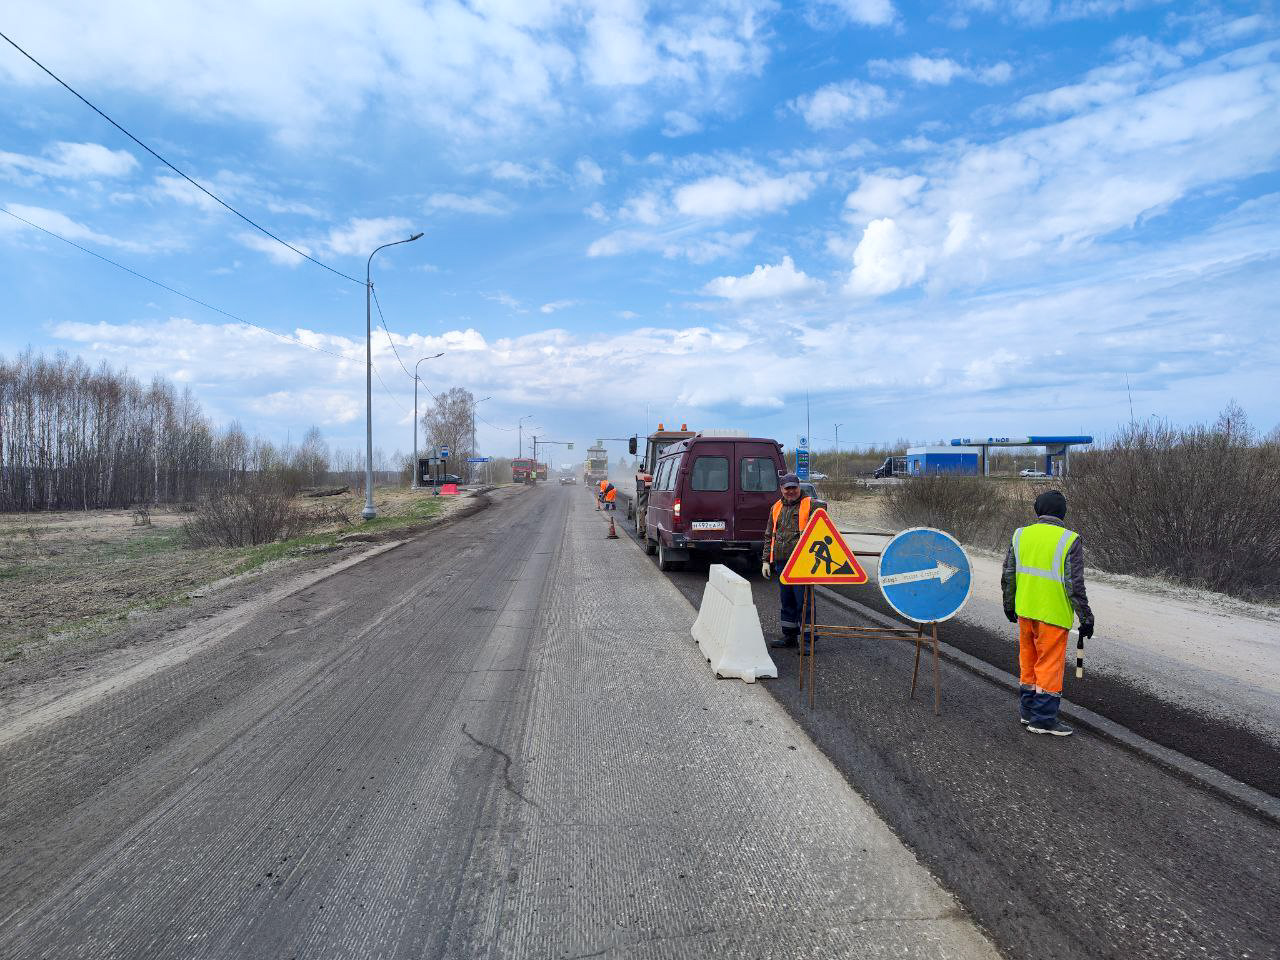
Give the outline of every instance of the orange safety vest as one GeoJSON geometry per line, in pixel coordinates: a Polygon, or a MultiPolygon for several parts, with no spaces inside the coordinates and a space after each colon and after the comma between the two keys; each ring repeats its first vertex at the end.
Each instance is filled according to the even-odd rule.
{"type": "Polygon", "coordinates": [[[616,498],[617,492],[616,488],[611,485],[606,489],[605,496],[606,502],[614,502],[616,498]]]}
{"type": "MultiPolygon", "coordinates": [[[[771,565],[774,561],[774,554],[777,524],[783,505],[783,500],[778,500],[771,509],[769,533],[769,561],[771,565]]],[[[809,521],[811,506],[811,497],[805,496],[799,500],[799,529],[802,534],[809,521]]]]}
{"type": "Polygon", "coordinates": [[[608,484],[608,480],[601,480],[598,485],[599,487],[599,491],[603,494],[608,484]]]}

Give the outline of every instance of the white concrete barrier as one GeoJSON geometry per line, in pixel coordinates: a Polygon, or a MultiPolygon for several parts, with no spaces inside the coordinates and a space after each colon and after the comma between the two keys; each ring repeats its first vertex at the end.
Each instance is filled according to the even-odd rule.
{"type": "Polygon", "coordinates": [[[754,605],[749,582],[723,564],[712,564],[697,620],[692,629],[692,634],[716,675],[722,677],[739,677],[750,684],[760,677],[778,677],[777,669],[767,651],[758,615],[754,605]]]}

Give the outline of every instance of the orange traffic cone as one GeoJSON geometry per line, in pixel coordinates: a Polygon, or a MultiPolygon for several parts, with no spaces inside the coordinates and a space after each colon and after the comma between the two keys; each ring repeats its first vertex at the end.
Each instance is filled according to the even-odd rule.
{"type": "Polygon", "coordinates": [[[606,538],[609,539],[619,539],[618,535],[616,531],[615,522],[613,517],[611,514],[610,521],[610,526],[608,534],[606,538]]]}

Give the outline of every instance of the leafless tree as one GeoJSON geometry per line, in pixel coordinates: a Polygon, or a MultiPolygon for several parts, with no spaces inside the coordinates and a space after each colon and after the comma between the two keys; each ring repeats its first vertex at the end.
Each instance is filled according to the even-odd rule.
{"type": "Polygon", "coordinates": [[[450,463],[463,463],[472,455],[471,440],[474,400],[473,393],[463,388],[455,387],[436,396],[434,403],[421,418],[428,440],[428,447],[437,450],[442,447],[448,447],[450,463]]]}

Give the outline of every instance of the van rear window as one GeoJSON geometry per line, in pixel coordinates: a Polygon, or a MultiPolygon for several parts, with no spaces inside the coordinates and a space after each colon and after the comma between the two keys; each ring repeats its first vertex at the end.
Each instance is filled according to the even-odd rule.
{"type": "Polygon", "coordinates": [[[778,481],[775,461],[771,458],[765,457],[743,457],[740,461],[740,489],[745,492],[775,492],[778,488],[778,481]]]}
{"type": "Polygon", "coordinates": [[[729,462],[727,457],[702,456],[695,459],[692,472],[691,483],[691,489],[695,491],[704,491],[721,492],[729,490],[729,462]]]}

